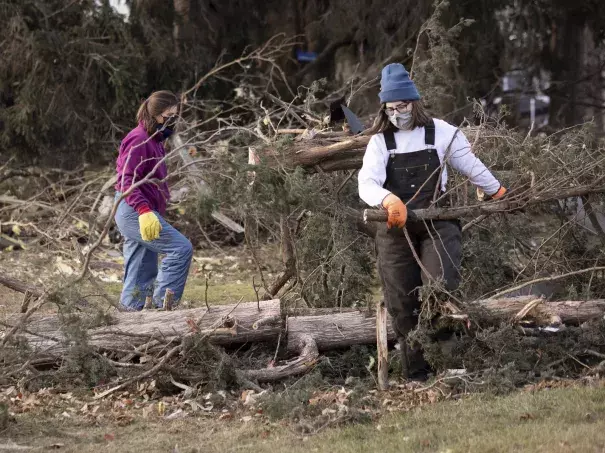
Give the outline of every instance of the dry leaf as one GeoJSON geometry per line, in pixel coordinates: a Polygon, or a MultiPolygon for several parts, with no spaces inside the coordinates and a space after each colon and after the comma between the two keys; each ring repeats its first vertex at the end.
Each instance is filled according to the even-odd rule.
{"type": "Polygon", "coordinates": [[[369,358],[369,364],[365,366],[367,370],[370,371],[372,370],[375,364],[375,359],[374,357],[370,355],[369,358]]]}
{"type": "Polygon", "coordinates": [[[254,390],[244,390],[241,394],[240,399],[245,405],[245,401],[247,400],[249,394],[255,393],[254,392],[254,390]]]}
{"type": "Polygon", "coordinates": [[[166,420],[172,420],[186,417],[187,415],[182,409],[178,409],[178,410],[171,414],[165,417],[166,420]]]}
{"type": "Polygon", "coordinates": [[[183,403],[190,405],[193,412],[196,412],[202,408],[198,403],[192,400],[187,400],[183,403]]]}
{"type": "Polygon", "coordinates": [[[67,275],[71,275],[75,273],[72,267],[58,260],[55,264],[58,271],[63,274],[67,275]]]}
{"type": "Polygon", "coordinates": [[[16,390],[14,386],[12,386],[3,391],[3,393],[5,396],[9,396],[13,394],[16,390]]]}

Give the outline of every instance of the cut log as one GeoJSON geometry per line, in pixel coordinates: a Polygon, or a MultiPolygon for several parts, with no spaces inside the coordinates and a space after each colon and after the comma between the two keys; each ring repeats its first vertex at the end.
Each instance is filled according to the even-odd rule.
{"type": "Polygon", "coordinates": [[[365,149],[371,137],[362,135],[325,146],[318,146],[310,148],[308,144],[303,144],[300,149],[296,150],[291,157],[291,163],[296,166],[314,166],[319,164],[324,161],[331,159],[336,160],[335,157],[339,160],[343,158],[346,159],[362,157],[365,152],[365,149]]]}
{"type": "MultiPolygon", "coordinates": [[[[276,340],[281,332],[280,300],[260,301],[260,312],[256,302],[211,307],[210,312],[205,308],[199,308],[169,311],[145,310],[138,312],[118,312],[113,315],[113,324],[94,328],[88,329],[88,344],[102,350],[129,350],[146,343],[155,338],[166,340],[177,338],[192,332],[206,334],[212,343],[225,345],[276,340]],[[270,318],[276,322],[262,322],[266,318],[270,318]],[[256,322],[258,328],[252,328],[256,322]]],[[[64,329],[69,329],[69,325],[63,325],[57,316],[34,314],[27,321],[23,335],[31,347],[45,357],[59,357],[66,351],[64,329]]],[[[20,318],[15,316],[6,321],[6,325],[13,326],[20,318]]]]}
{"type": "MultiPolygon", "coordinates": [[[[365,312],[356,311],[354,312],[338,313],[327,315],[288,317],[287,322],[288,342],[287,347],[289,352],[296,352],[298,348],[298,339],[303,335],[308,334],[315,340],[320,351],[347,347],[358,344],[374,344],[376,340],[376,316],[365,312]]],[[[389,340],[395,340],[395,335],[389,318],[387,329],[387,336],[389,340]]]]}
{"type": "MultiPolygon", "coordinates": [[[[536,304],[536,296],[522,296],[511,298],[490,299],[467,303],[462,307],[462,312],[455,315],[457,319],[468,319],[468,317],[479,317],[493,324],[498,324],[502,322],[514,322],[520,320],[515,318],[525,309],[532,308],[523,314],[524,319],[531,318],[542,324],[551,324],[553,319],[560,319],[564,324],[575,325],[605,316],[605,300],[571,301],[547,302],[536,304]]],[[[377,322],[376,315],[358,311],[342,313],[335,313],[327,315],[315,315],[288,317],[287,321],[288,341],[288,350],[293,353],[297,352],[297,342],[290,344],[290,339],[305,334],[311,335],[316,342],[319,350],[323,351],[347,347],[358,344],[373,344],[376,340],[376,332],[377,322]]],[[[387,327],[387,340],[393,342],[396,338],[392,327],[390,315],[388,316],[387,327]]]]}
{"type": "MultiPolygon", "coordinates": [[[[292,168],[300,166],[312,171],[318,168],[324,171],[333,171],[355,169],[361,168],[366,146],[370,137],[364,135],[349,138],[338,137],[338,141],[330,140],[314,139],[313,141],[326,143],[321,145],[311,146],[314,144],[309,140],[302,140],[293,144],[285,156],[271,148],[265,148],[257,153],[264,163],[269,166],[288,167],[292,168]]],[[[322,137],[320,133],[315,137],[322,137]]]]}
{"type": "MultiPolygon", "coordinates": [[[[602,318],[605,313],[605,299],[598,300],[576,301],[546,301],[541,304],[537,304],[525,315],[548,324],[554,319],[558,319],[568,325],[577,325],[592,320],[602,318]]],[[[495,323],[501,321],[512,320],[530,304],[536,300],[536,296],[521,296],[523,297],[493,299],[489,299],[467,304],[465,308],[468,314],[472,317],[478,315],[495,323]]]]}
{"type": "MultiPolygon", "coordinates": [[[[186,309],[170,311],[146,310],[139,312],[117,312],[112,315],[111,324],[89,328],[87,332],[89,344],[102,351],[130,351],[153,340],[162,341],[179,338],[192,332],[206,334],[211,342],[222,345],[234,345],[250,342],[272,341],[277,342],[283,326],[279,300],[260,301],[260,312],[256,301],[235,305],[211,307],[210,312],[205,308],[186,309]]],[[[349,311],[338,313],[329,313],[320,309],[316,315],[292,316],[287,318],[287,338],[282,338],[286,343],[288,352],[309,358],[313,356],[314,347],[319,351],[324,351],[348,347],[359,344],[376,344],[377,319],[374,313],[363,311],[349,311]],[[305,340],[306,336],[313,338],[313,347],[305,340]]],[[[549,325],[554,322],[577,325],[590,320],[602,318],[605,313],[605,300],[544,302],[538,303],[534,295],[520,297],[483,300],[464,304],[452,317],[459,320],[478,319],[484,325],[497,325],[502,322],[517,322],[523,319],[532,319],[541,325],[549,325]]],[[[66,350],[64,330],[70,329],[69,322],[54,315],[33,314],[26,322],[20,334],[40,358],[59,358],[66,350]]],[[[19,321],[20,316],[13,316],[1,323],[8,331],[19,321]]],[[[386,322],[386,337],[388,341],[395,341],[390,318],[386,322]]],[[[288,369],[299,369],[298,365],[291,365],[288,369]]]]}

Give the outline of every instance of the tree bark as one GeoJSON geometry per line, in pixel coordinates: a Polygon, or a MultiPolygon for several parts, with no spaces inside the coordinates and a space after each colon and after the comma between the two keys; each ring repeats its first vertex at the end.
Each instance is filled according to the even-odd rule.
{"type": "MultiPolygon", "coordinates": [[[[113,315],[112,324],[87,329],[88,344],[101,351],[130,351],[154,339],[164,341],[181,337],[194,331],[208,336],[209,341],[222,345],[234,345],[248,342],[277,341],[283,325],[279,300],[260,301],[260,312],[256,302],[214,307],[169,311],[144,310],[140,312],[118,312],[113,315]]],[[[348,347],[358,344],[375,344],[377,337],[377,319],[375,313],[355,311],[328,314],[323,310],[315,315],[288,317],[286,321],[287,331],[287,351],[302,356],[300,363],[289,363],[287,370],[298,369],[300,364],[309,362],[314,355],[314,350],[323,351],[348,347]],[[314,347],[306,338],[313,338],[314,347]]],[[[479,319],[482,325],[497,325],[503,322],[515,322],[521,319],[532,319],[542,325],[552,324],[554,319],[569,325],[577,325],[590,320],[601,318],[605,313],[605,299],[581,301],[538,301],[534,295],[510,298],[490,299],[466,303],[452,317],[456,319],[479,319]]],[[[41,358],[60,358],[67,350],[65,331],[70,329],[70,323],[53,315],[33,314],[20,333],[41,358]]],[[[386,339],[394,342],[395,336],[389,316],[386,322],[386,339]]],[[[19,321],[20,316],[13,316],[0,324],[9,329],[19,321]]],[[[85,321],[78,327],[86,327],[85,321]]]]}
{"type": "MultiPolygon", "coordinates": [[[[452,220],[461,218],[467,216],[475,216],[507,212],[518,210],[535,204],[591,194],[605,192],[605,188],[602,184],[591,186],[579,186],[565,190],[561,190],[554,192],[547,192],[526,199],[493,201],[475,205],[447,208],[437,208],[419,209],[408,212],[408,222],[423,220],[452,220]]],[[[363,218],[365,222],[387,222],[387,211],[378,209],[367,209],[363,211],[363,218]]]]}
{"type": "MultiPolygon", "coordinates": [[[[605,299],[598,300],[576,301],[546,301],[537,305],[526,315],[539,321],[548,322],[554,317],[559,317],[564,324],[575,325],[602,317],[605,313],[605,299]]],[[[465,308],[469,316],[480,315],[495,323],[511,319],[531,302],[536,300],[536,296],[521,296],[523,297],[493,299],[489,299],[467,304],[465,308]]]]}
{"type": "Polygon", "coordinates": [[[383,391],[388,389],[389,385],[388,378],[388,320],[386,308],[383,301],[382,301],[377,304],[376,328],[377,350],[377,380],[379,389],[383,391]]]}
{"type": "Polygon", "coordinates": [[[242,372],[244,377],[252,380],[256,380],[264,382],[273,382],[291,376],[308,372],[316,364],[319,354],[317,344],[311,335],[303,334],[291,340],[292,347],[300,354],[297,358],[289,361],[282,365],[274,366],[258,370],[247,370],[242,372]]]}
{"type": "MultiPolygon", "coordinates": [[[[337,313],[328,315],[318,315],[291,317],[287,319],[288,342],[287,347],[289,352],[296,352],[298,347],[298,339],[303,335],[309,335],[315,340],[320,351],[347,347],[358,344],[374,344],[376,340],[376,316],[367,312],[354,311],[356,312],[337,313]]],[[[389,318],[387,329],[388,340],[395,340],[395,335],[389,318]]]]}
{"type": "Polygon", "coordinates": [[[311,169],[318,167],[324,171],[334,171],[361,168],[362,161],[366,146],[371,136],[361,135],[319,146],[313,146],[309,140],[303,140],[292,146],[284,158],[279,158],[274,150],[268,149],[261,153],[264,157],[266,164],[270,166],[274,164],[273,159],[278,158],[280,167],[281,166],[294,167],[302,166],[311,169]]]}
{"type": "MultiPolygon", "coordinates": [[[[210,342],[225,345],[272,340],[276,340],[281,330],[280,300],[260,301],[260,311],[256,302],[211,307],[210,310],[199,308],[169,311],[145,310],[138,312],[118,312],[113,315],[112,324],[87,329],[88,344],[101,350],[128,350],[146,343],[155,338],[163,340],[180,337],[193,331],[208,336],[210,342]],[[278,321],[270,323],[262,322],[266,317],[278,321]]],[[[66,350],[64,331],[70,329],[69,323],[61,320],[56,316],[33,314],[24,327],[29,331],[22,334],[30,346],[44,356],[61,357],[66,350]]],[[[18,322],[19,316],[12,316],[4,325],[12,326],[18,322]]],[[[93,321],[85,318],[79,326],[84,326],[93,321]]]]}
{"type": "Polygon", "coordinates": [[[0,284],[14,291],[24,293],[29,293],[36,298],[41,296],[43,292],[41,289],[35,286],[0,275],[0,284]]]}

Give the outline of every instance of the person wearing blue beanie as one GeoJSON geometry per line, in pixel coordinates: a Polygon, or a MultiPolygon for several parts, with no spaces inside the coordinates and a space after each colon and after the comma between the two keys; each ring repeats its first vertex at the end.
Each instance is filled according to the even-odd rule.
{"type": "Polygon", "coordinates": [[[387,223],[378,226],[376,235],[377,265],[386,305],[393,320],[393,327],[398,339],[401,357],[402,375],[405,379],[425,379],[430,370],[419,345],[408,342],[408,335],[418,323],[418,314],[422,308],[418,289],[424,285],[433,298],[449,294],[459,286],[462,249],[460,221],[454,220],[413,221],[407,222],[409,209],[424,209],[443,205],[447,198],[448,166],[465,175],[474,186],[492,199],[500,199],[507,191],[478,158],[473,154],[469,141],[458,128],[442,120],[431,117],[422,104],[420,95],[408,72],[402,64],[392,63],[383,68],[379,96],[381,107],[373,127],[358,177],[359,197],[369,205],[386,209],[388,218],[387,223]]]}
{"type": "Polygon", "coordinates": [[[381,84],[381,90],[379,94],[380,101],[383,105],[389,102],[395,102],[403,100],[410,101],[416,101],[420,100],[420,95],[415,85],[411,79],[408,72],[402,64],[395,63],[387,65],[382,71],[381,84]]]}

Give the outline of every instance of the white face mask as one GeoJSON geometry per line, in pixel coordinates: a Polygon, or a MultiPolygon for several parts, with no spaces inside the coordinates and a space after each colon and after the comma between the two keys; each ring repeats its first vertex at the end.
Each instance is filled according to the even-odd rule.
{"type": "Polygon", "coordinates": [[[396,127],[403,130],[407,130],[411,129],[412,116],[411,112],[405,112],[401,113],[395,113],[389,117],[390,122],[396,127]]]}

